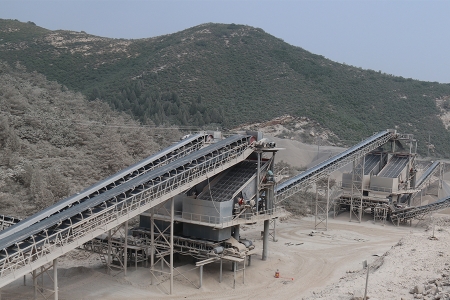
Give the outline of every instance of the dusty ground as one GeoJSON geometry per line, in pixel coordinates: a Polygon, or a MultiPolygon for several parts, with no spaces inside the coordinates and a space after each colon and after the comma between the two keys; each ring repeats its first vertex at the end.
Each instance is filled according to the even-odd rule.
{"type": "MultiPolygon", "coordinates": [[[[397,228],[391,224],[374,223],[368,214],[361,223],[349,222],[349,213],[343,213],[335,219],[330,219],[327,231],[314,231],[314,218],[290,218],[277,223],[277,242],[269,241],[269,257],[267,261],[261,261],[262,243],[260,234],[263,224],[244,226],[241,231],[241,236],[253,240],[259,252],[253,257],[252,265],[246,268],[245,285],[243,281],[243,274],[239,271],[235,289],[233,289],[233,275],[230,264],[225,264],[223,282],[219,283],[219,264],[205,265],[203,287],[199,290],[188,281],[199,284],[199,272],[189,260],[177,261],[177,268],[184,276],[175,276],[173,296],[164,293],[169,287],[168,281],[158,287],[150,285],[149,269],[139,266],[137,270],[131,266],[126,277],[121,273],[111,276],[107,274],[98,256],[78,250],[72,252],[59,259],[59,299],[198,299],[306,299],[310,300],[325,299],[352,299],[364,292],[366,273],[361,262],[365,260],[372,266],[369,278],[369,299],[412,299],[416,297],[426,299],[445,298],[450,270],[448,251],[450,244],[450,226],[436,216],[435,239],[428,239],[432,234],[430,219],[423,220],[419,226],[403,225],[397,228]],[[416,286],[422,294],[410,294],[416,286]],[[281,278],[273,278],[276,270],[280,272],[281,278]]],[[[277,159],[293,158],[290,163],[297,166],[304,166],[317,158],[317,148],[294,141],[277,142],[279,146],[288,148],[286,155],[278,155],[277,159]]],[[[31,276],[27,274],[25,287],[22,279],[2,288],[2,299],[33,299],[31,276]]],[[[323,150],[333,152],[340,149],[332,147],[323,150]]],[[[45,282],[51,287],[51,280],[46,277],[45,282]]],[[[450,179],[447,173],[445,179],[450,179]]]]}
{"type": "MultiPolygon", "coordinates": [[[[440,272],[448,259],[448,247],[450,243],[450,236],[447,227],[440,227],[434,232],[440,240],[429,240],[430,231],[425,231],[425,227],[394,226],[389,224],[374,223],[367,215],[362,223],[349,222],[348,214],[341,214],[335,219],[329,219],[329,231],[314,231],[314,218],[291,218],[277,223],[277,242],[271,241],[269,245],[269,259],[262,262],[260,253],[255,256],[250,267],[246,268],[244,285],[242,272],[238,273],[236,288],[233,290],[233,275],[229,265],[224,265],[224,275],[223,282],[219,283],[219,264],[206,265],[204,272],[203,288],[197,289],[181,276],[175,278],[174,291],[172,296],[166,295],[161,287],[151,286],[149,281],[149,269],[142,267],[130,268],[127,277],[120,273],[114,277],[107,275],[96,255],[77,251],[60,259],[59,279],[60,299],[146,299],[150,298],[171,299],[351,299],[354,293],[364,289],[365,273],[362,269],[362,261],[367,260],[370,264],[379,265],[378,269],[370,273],[369,288],[370,299],[413,299],[413,295],[408,292],[418,284],[422,284],[441,276],[440,272]],[[280,271],[281,279],[273,278],[276,270],[280,271]]],[[[31,277],[27,275],[27,286],[23,286],[23,281],[19,280],[2,289],[2,299],[32,299],[31,277]]],[[[254,241],[258,249],[262,250],[262,241],[260,235],[262,225],[244,226],[241,235],[254,241]]],[[[198,269],[192,270],[193,264],[186,264],[178,268],[188,279],[197,284],[199,280],[198,269]]],[[[168,290],[168,282],[162,285],[168,290]]],[[[51,284],[47,277],[45,281],[51,284]]]]}

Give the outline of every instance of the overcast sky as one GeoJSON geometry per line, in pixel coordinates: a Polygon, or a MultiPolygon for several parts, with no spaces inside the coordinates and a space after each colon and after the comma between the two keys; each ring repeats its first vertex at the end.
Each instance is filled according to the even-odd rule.
{"type": "Polygon", "coordinates": [[[445,83],[450,83],[450,0],[328,0],[240,0],[123,0],[119,1],[99,0],[0,0],[0,18],[34,22],[41,27],[53,30],[60,29],[81,31],[105,37],[122,38],[143,38],[172,33],[207,22],[243,24],[258,27],[290,44],[301,47],[313,53],[322,55],[334,61],[408,78],[445,83]]]}

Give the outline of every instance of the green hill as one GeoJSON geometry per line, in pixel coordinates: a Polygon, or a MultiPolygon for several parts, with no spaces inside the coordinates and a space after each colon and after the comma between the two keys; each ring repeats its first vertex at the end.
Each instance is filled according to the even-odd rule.
{"type": "Polygon", "coordinates": [[[290,45],[258,28],[232,24],[204,24],[169,35],[137,40],[113,39],[94,36],[83,32],[63,31],[50,31],[29,23],[0,19],[0,57],[13,65],[18,61],[30,71],[37,71],[73,90],[82,92],[92,100],[98,98],[108,103],[115,109],[127,112],[145,123],[205,126],[230,128],[245,123],[263,121],[286,114],[311,118],[332,131],[342,140],[356,140],[386,128],[395,128],[401,132],[415,134],[419,141],[419,151],[426,153],[426,143],[429,133],[438,155],[450,157],[450,135],[438,116],[443,112],[436,105],[436,99],[446,99],[450,94],[450,85],[413,80],[337,63],[298,47],[290,45]]]}

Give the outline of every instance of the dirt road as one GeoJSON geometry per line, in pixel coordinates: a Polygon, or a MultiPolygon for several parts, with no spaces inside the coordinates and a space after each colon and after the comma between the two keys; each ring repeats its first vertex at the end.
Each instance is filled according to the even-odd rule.
{"type": "MultiPolygon", "coordinates": [[[[348,222],[348,215],[341,215],[335,220],[329,220],[329,231],[314,231],[314,218],[291,218],[277,223],[277,242],[269,241],[269,260],[261,261],[261,255],[254,256],[250,267],[246,267],[245,284],[242,283],[242,271],[237,274],[236,288],[233,290],[233,275],[230,265],[224,264],[224,275],[222,283],[219,283],[219,264],[205,265],[203,286],[200,290],[190,284],[188,280],[198,284],[199,278],[198,269],[192,270],[192,264],[179,265],[178,270],[186,274],[175,277],[174,292],[172,296],[166,295],[160,287],[150,286],[149,270],[140,266],[137,270],[130,267],[127,278],[120,274],[113,277],[105,274],[104,269],[95,255],[83,254],[69,256],[60,260],[59,285],[60,299],[146,299],[154,297],[161,299],[301,299],[319,292],[326,286],[338,280],[349,272],[362,270],[362,261],[367,260],[369,263],[388,250],[411,231],[423,231],[423,228],[395,227],[389,224],[383,226],[379,223],[374,224],[369,218],[360,223],[348,222]],[[278,269],[282,278],[275,279],[274,274],[278,269]]],[[[32,298],[31,279],[28,275],[28,285],[23,287],[23,281],[19,280],[2,289],[3,299],[21,299],[32,298]]],[[[259,225],[244,226],[241,230],[241,236],[252,240],[258,249],[262,252],[262,242],[260,232],[263,227],[259,225]]],[[[168,290],[168,282],[162,285],[168,290]]],[[[46,282],[51,283],[47,277],[46,282]]]]}

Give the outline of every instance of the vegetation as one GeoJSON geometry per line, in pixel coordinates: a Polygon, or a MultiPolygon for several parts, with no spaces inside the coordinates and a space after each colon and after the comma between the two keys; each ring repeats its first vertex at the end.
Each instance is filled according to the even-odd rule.
{"type": "Polygon", "coordinates": [[[429,133],[438,155],[450,157],[450,136],[438,116],[441,112],[436,106],[436,99],[450,96],[450,85],[413,80],[333,62],[319,55],[313,54],[301,48],[292,46],[258,28],[233,24],[204,24],[173,34],[146,39],[132,40],[102,38],[81,32],[65,31],[50,31],[35,25],[11,20],[0,20],[0,56],[13,65],[18,61],[30,71],[36,71],[61,84],[85,95],[91,100],[100,99],[108,103],[113,109],[126,112],[145,124],[173,124],[178,126],[213,127],[231,128],[244,123],[265,121],[285,114],[310,118],[333,132],[342,140],[359,140],[383,129],[394,128],[403,133],[413,133],[419,141],[419,152],[426,153],[426,143],[429,133]]]}
{"type": "Polygon", "coordinates": [[[46,80],[44,76],[37,73],[27,73],[22,66],[12,67],[0,62],[0,209],[1,213],[22,217],[29,215],[69,195],[80,191],[84,188],[153,153],[164,147],[182,135],[175,129],[161,129],[141,126],[128,115],[112,111],[106,104],[99,101],[88,102],[80,93],[74,93],[57,83],[46,80]]]}

